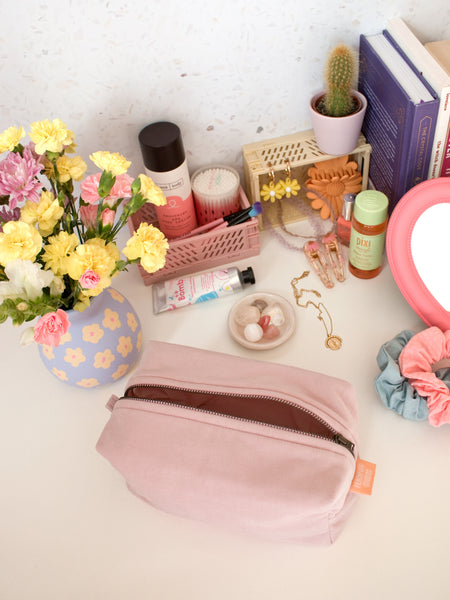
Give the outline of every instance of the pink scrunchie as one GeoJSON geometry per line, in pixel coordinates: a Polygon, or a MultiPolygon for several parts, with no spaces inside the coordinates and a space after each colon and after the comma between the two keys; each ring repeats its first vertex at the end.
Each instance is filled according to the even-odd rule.
{"type": "Polygon", "coordinates": [[[450,391],[447,387],[435,374],[432,370],[432,365],[445,358],[450,358],[450,330],[443,332],[437,327],[433,326],[413,336],[405,346],[399,356],[399,365],[402,375],[407,378],[410,384],[420,396],[427,398],[427,404],[429,411],[429,420],[430,424],[437,427],[445,423],[450,423],[450,391]]]}

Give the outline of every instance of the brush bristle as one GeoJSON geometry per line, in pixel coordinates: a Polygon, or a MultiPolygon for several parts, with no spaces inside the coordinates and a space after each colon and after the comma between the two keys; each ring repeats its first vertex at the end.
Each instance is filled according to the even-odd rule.
{"type": "Polygon", "coordinates": [[[251,211],[250,209],[249,216],[251,217],[259,215],[262,211],[262,207],[261,202],[257,201],[252,205],[251,211]]]}

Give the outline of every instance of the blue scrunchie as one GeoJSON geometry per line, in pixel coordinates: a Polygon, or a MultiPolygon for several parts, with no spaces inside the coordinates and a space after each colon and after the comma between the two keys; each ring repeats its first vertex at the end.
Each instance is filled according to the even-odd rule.
{"type": "MultiPolygon", "coordinates": [[[[420,396],[401,373],[398,363],[399,356],[404,347],[416,333],[408,330],[404,330],[391,340],[385,343],[380,349],[377,356],[377,363],[381,371],[375,379],[375,388],[385,406],[407,419],[417,421],[422,421],[428,418],[428,408],[426,398],[420,396]]],[[[436,375],[450,389],[450,368],[436,369],[436,375]]]]}
{"type": "Polygon", "coordinates": [[[401,374],[398,362],[398,357],[405,346],[414,334],[412,331],[404,330],[391,340],[385,343],[380,349],[377,356],[377,363],[381,372],[375,379],[375,388],[383,403],[387,407],[407,419],[418,421],[426,420],[428,417],[428,409],[426,399],[419,395],[409,383],[407,379],[401,374]]]}

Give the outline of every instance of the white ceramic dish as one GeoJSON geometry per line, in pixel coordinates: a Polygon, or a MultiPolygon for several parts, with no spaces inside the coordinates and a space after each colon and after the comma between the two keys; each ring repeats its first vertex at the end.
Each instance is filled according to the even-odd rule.
{"type": "Polygon", "coordinates": [[[266,292],[257,292],[247,295],[233,306],[228,317],[228,326],[231,337],[244,347],[256,350],[265,350],[277,347],[283,343],[291,336],[295,329],[295,311],[291,304],[283,297],[277,294],[266,292]],[[280,335],[273,339],[262,339],[256,342],[250,342],[244,336],[244,327],[236,322],[236,314],[242,307],[254,305],[256,300],[262,300],[269,306],[278,304],[283,312],[285,319],[284,323],[279,327],[280,331],[280,335]]]}

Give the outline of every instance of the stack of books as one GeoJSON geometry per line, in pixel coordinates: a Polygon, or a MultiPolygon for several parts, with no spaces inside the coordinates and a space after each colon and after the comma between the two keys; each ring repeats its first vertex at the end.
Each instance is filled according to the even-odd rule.
{"type": "Polygon", "coordinates": [[[359,90],[368,98],[368,106],[362,131],[372,148],[369,175],[374,187],[387,195],[390,201],[390,212],[399,200],[410,188],[426,179],[442,176],[450,176],[450,85],[449,56],[450,40],[422,44],[401,18],[390,20],[382,33],[373,35],[360,35],[360,55],[359,90]]]}

